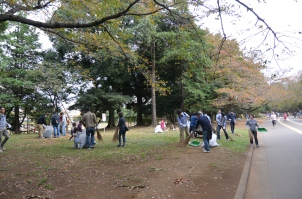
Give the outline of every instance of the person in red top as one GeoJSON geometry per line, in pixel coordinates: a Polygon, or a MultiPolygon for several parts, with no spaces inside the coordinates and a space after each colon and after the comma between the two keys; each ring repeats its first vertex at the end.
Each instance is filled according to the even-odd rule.
{"type": "Polygon", "coordinates": [[[287,117],[287,114],[285,112],[283,116],[284,117],[284,121],[286,121],[287,117]]]}
{"type": "Polygon", "coordinates": [[[161,125],[161,128],[164,132],[165,128],[165,123],[163,119],[162,118],[160,125],[161,125]]]}

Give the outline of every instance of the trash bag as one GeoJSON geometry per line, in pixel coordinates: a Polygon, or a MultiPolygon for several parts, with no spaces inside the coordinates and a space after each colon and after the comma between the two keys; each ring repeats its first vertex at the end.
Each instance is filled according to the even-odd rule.
{"type": "Polygon", "coordinates": [[[75,144],[77,143],[75,142],[80,143],[80,146],[78,148],[80,149],[86,146],[86,130],[81,131],[83,132],[78,132],[78,136],[76,136],[74,140],[75,144]]]}
{"type": "Polygon", "coordinates": [[[53,131],[53,127],[51,126],[46,126],[46,127],[43,133],[43,137],[46,138],[52,138],[53,131]]]}
{"type": "MultiPolygon", "coordinates": [[[[212,138],[209,142],[209,146],[212,147],[220,146],[217,142],[217,135],[213,133],[212,136],[212,138]]],[[[202,148],[204,148],[204,141],[202,144],[202,148]]]]}
{"type": "Polygon", "coordinates": [[[164,131],[161,129],[161,125],[157,125],[155,128],[155,133],[162,133],[164,131]]]}

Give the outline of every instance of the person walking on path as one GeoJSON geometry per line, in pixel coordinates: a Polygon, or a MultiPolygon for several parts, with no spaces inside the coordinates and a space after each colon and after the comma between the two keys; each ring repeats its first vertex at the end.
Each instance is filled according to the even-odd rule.
{"type": "Polygon", "coordinates": [[[218,113],[216,115],[216,120],[217,126],[216,130],[217,136],[217,140],[220,140],[220,135],[221,121],[222,117],[221,114],[221,110],[218,110],[218,113]]]}
{"type": "Polygon", "coordinates": [[[59,126],[60,122],[60,118],[56,112],[53,112],[53,114],[51,118],[51,123],[53,127],[54,131],[54,138],[59,138],[60,136],[59,126]]]}
{"type": "Polygon", "coordinates": [[[250,118],[251,119],[247,120],[246,125],[246,127],[247,125],[253,135],[253,137],[250,136],[250,143],[252,146],[253,142],[253,138],[254,136],[255,143],[258,148],[259,146],[257,135],[257,128],[255,127],[259,127],[256,120],[254,119],[254,115],[250,114],[250,118]]]}
{"type": "Polygon", "coordinates": [[[95,143],[95,139],[94,137],[95,133],[95,129],[97,125],[96,117],[94,113],[90,112],[92,110],[88,107],[87,106],[86,111],[87,111],[83,116],[82,120],[81,120],[83,124],[86,129],[86,138],[87,148],[89,149],[94,148],[95,143]]]}
{"type": "Polygon", "coordinates": [[[284,119],[285,123],[287,118],[287,113],[284,113],[283,115],[284,119]]]}
{"type": "Polygon", "coordinates": [[[123,114],[124,113],[120,112],[118,114],[119,119],[118,122],[119,133],[118,136],[119,144],[116,146],[121,147],[125,147],[126,145],[126,121],[124,117],[123,118],[123,114]],[[122,142],[123,140],[123,144],[122,142]]]}
{"type": "Polygon", "coordinates": [[[180,142],[184,140],[184,132],[186,133],[186,137],[189,136],[188,123],[189,118],[190,118],[188,114],[184,112],[183,112],[180,110],[178,110],[177,113],[178,117],[177,118],[179,126],[180,134],[180,142]]]}
{"type": "Polygon", "coordinates": [[[231,111],[228,115],[228,118],[230,122],[230,125],[232,134],[234,134],[235,125],[236,121],[236,114],[232,112],[231,111]]]}
{"type": "Polygon", "coordinates": [[[38,139],[44,138],[43,135],[43,131],[47,124],[46,121],[45,114],[42,114],[37,120],[38,138],[40,138],[38,139]]]}
{"type": "Polygon", "coordinates": [[[271,115],[271,116],[273,127],[276,125],[277,116],[273,111],[271,115]]]}
{"type": "Polygon", "coordinates": [[[4,144],[5,146],[5,144],[9,138],[8,132],[6,127],[11,128],[11,125],[7,122],[5,113],[5,109],[4,107],[0,107],[0,153],[2,153],[5,149],[4,144]],[[5,138],[2,142],[2,136],[6,137],[5,138]]]}
{"type": "Polygon", "coordinates": [[[212,134],[212,128],[210,123],[207,117],[205,116],[201,116],[200,113],[197,113],[197,117],[198,119],[196,124],[196,128],[195,126],[196,130],[200,124],[202,126],[202,130],[204,145],[205,147],[203,151],[204,153],[208,153],[210,152],[209,141],[209,137],[211,137],[207,134],[212,134]]]}

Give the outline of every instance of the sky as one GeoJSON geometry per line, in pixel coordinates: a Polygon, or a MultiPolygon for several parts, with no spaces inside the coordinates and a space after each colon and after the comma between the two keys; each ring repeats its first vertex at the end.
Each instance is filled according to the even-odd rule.
{"type": "MultiPolygon", "coordinates": [[[[278,45],[274,52],[279,55],[277,62],[272,56],[272,50],[268,53],[264,54],[263,58],[269,61],[267,73],[275,73],[275,71],[283,71],[279,74],[294,75],[300,70],[302,70],[301,64],[302,60],[302,25],[301,21],[302,17],[302,0],[244,0],[240,1],[253,9],[257,13],[260,18],[264,19],[267,24],[276,32],[280,40],[284,42],[289,51],[291,51],[291,56],[282,51],[284,48],[281,43],[277,43],[278,45]]],[[[241,41],[240,45],[242,49],[246,48],[257,47],[260,45],[265,37],[265,34],[260,34],[248,41],[244,42],[242,41],[262,29],[260,27],[265,25],[257,20],[256,16],[238,4],[237,2],[233,1],[236,6],[232,9],[238,11],[235,13],[240,13],[241,17],[227,16],[223,15],[222,19],[224,26],[224,31],[228,39],[233,39],[234,37],[237,41],[241,41]]],[[[201,27],[209,29],[211,33],[222,33],[220,20],[217,20],[217,15],[213,16],[207,17],[201,20],[201,27]]],[[[274,45],[274,41],[272,36],[269,36],[265,41],[258,49],[264,51],[270,46],[274,45]]],[[[214,3],[213,6],[217,6],[216,1],[212,0],[207,0],[206,3],[214,3]]]]}

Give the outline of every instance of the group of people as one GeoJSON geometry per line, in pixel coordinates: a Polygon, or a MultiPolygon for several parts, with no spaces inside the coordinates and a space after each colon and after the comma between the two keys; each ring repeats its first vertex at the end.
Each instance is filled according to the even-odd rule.
{"type": "MultiPolygon", "coordinates": [[[[177,118],[179,126],[180,136],[180,140],[184,140],[184,135],[189,136],[191,132],[193,136],[197,136],[196,131],[200,125],[202,128],[202,132],[205,149],[204,147],[203,152],[208,153],[210,152],[209,143],[209,138],[212,138],[207,134],[212,134],[213,130],[210,117],[206,114],[203,114],[202,111],[195,112],[191,117],[185,112],[179,110],[175,113],[177,113],[177,118]]],[[[219,109],[216,115],[217,129],[216,127],[217,140],[220,140],[220,130],[222,129],[224,133],[227,140],[229,140],[229,136],[226,130],[227,122],[229,121],[231,129],[232,134],[235,134],[236,115],[232,110],[227,116],[224,112],[221,113],[219,109]]],[[[249,129],[250,133],[250,143],[253,144],[253,138],[255,139],[255,143],[257,147],[259,146],[257,136],[257,127],[259,127],[256,120],[254,119],[254,115],[250,115],[249,119],[247,120],[246,125],[249,129]]]]}

